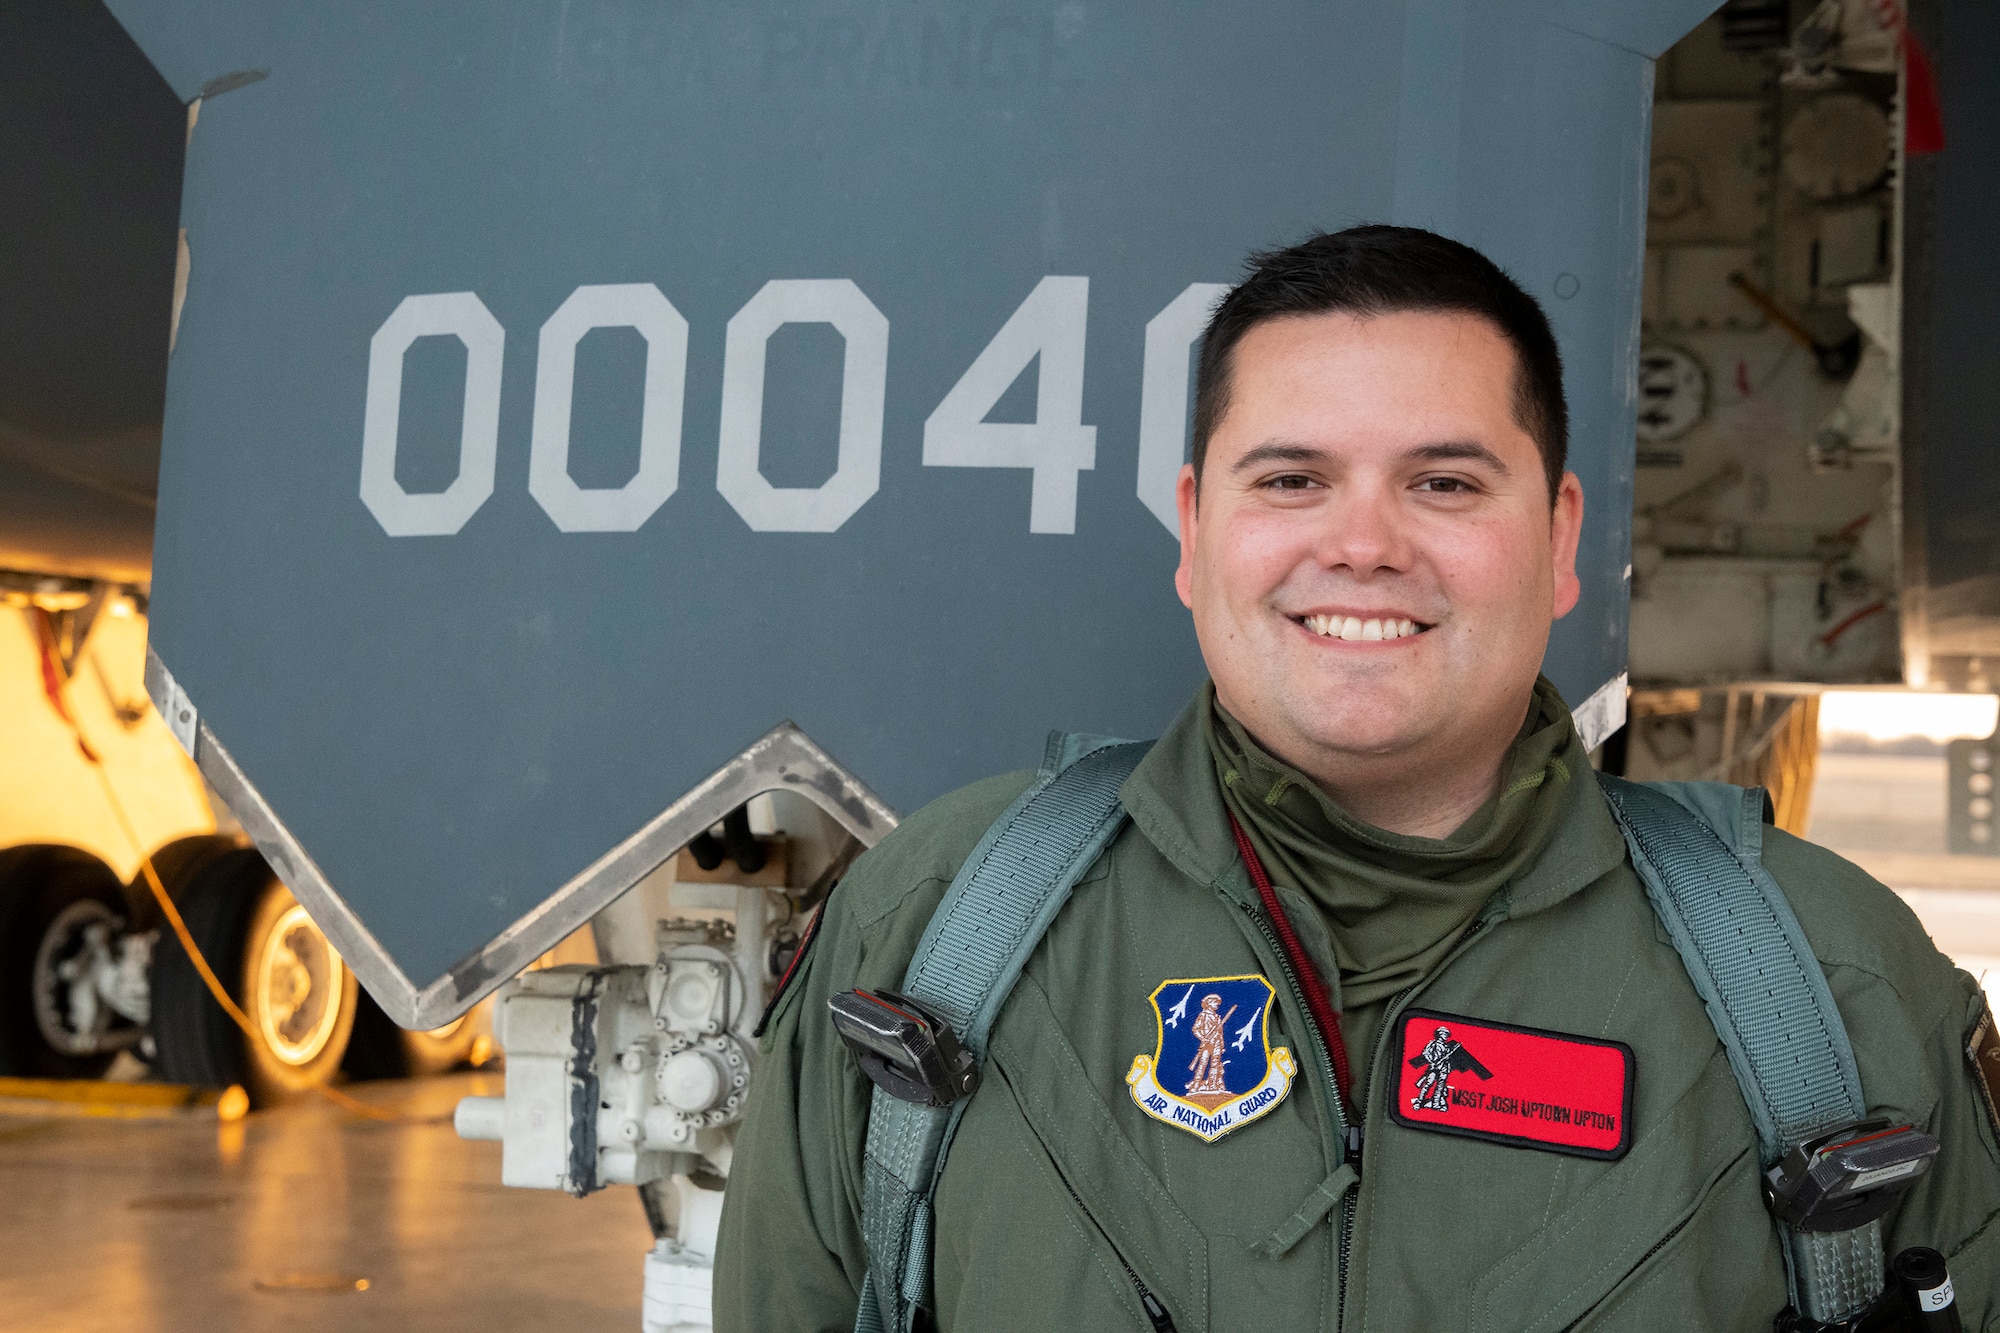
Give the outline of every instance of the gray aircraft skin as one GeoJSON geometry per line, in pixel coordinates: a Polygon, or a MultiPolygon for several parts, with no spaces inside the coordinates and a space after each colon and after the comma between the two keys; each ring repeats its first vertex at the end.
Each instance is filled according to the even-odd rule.
{"type": "Polygon", "coordinates": [[[0,175],[8,184],[0,200],[0,418],[0,572],[143,583],[148,576],[170,316],[185,109],[109,13],[97,5],[0,5],[0,175]]]}
{"type": "Polygon", "coordinates": [[[1034,763],[1047,728],[1152,736],[1203,678],[1190,624],[1172,589],[1171,479],[1184,457],[1189,351],[1209,302],[1251,249],[1366,220],[1426,225],[1485,249],[1546,305],[1566,355],[1574,466],[1588,495],[1580,607],[1556,628],[1546,670],[1600,733],[1622,718],[1633,427],[1652,59],[1714,8],[1711,0],[1243,0],[1239,3],[631,3],[309,4],[243,0],[113,0],[111,8],[181,98],[200,101],[180,206],[192,264],[168,381],[154,564],[151,687],[205,771],[388,1012],[410,1027],[443,1023],[562,937],[758,786],[797,784],[865,840],[954,785],[1034,763]]]}

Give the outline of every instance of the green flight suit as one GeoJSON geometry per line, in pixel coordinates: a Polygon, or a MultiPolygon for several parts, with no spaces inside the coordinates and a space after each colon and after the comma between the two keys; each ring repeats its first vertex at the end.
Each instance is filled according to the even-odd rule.
{"type": "MultiPolygon", "coordinates": [[[[1760,1198],[1756,1143],[1744,1102],[1713,1028],[1635,875],[1602,797],[1573,801],[1546,851],[1496,893],[1475,923],[1413,986],[1387,1001],[1382,1035],[1406,1006],[1626,1043],[1636,1055],[1629,1152],[1612,1162],[1407,1128],[1387,1115],[1397,1062],[1356,1056],[1368,1087],[1354,1096],[1366,1131],[1358,1187],[1349,1191],[1328,1075],[1232,839],[1201,721],[1202,695],[1166,733],[1122,789],[1131,822],[1081,883],[1032,956],[993,1031],[984,1082],[965,1113],[935,1199],[934,1312],[943,1331],[1150,1330],[1134,1280],[1158,1297],[1182,1333],[1222,1330],[1767,1330],[1787,1299],[1777,1233],[1760,1198]],[[1277,989],[1270,1041],[1296,1053],[1299,1075],[1276,1108],[1211,1144],[1143,1113],[1125,1087],[1134,1056],[1154,1052],[1158,1024],[1148,997],[1163,979],[1255,974],[1277,989]]],[[[1031,777],[1020,773],[972,785],[930,804],[857,862],[827,904],[815,941],[768,1029],[725,1200],[714,1293],[718,1333],[850,1329],[866,1264],[861,1232],[862,1148],[872,1089],[826,1018],[828,995],[856,986],[896,988],[929,918],[965,856],[1031,777]]],[[[1763,861],[1786,892],[1824,969],[1851,1036],[1870,1112],[1916,1123],[1942,1140],[1939,1163],[1892,1217],[1889,1249],[1930,1244],[1948,1256],[1966,1329],[2000,1329],[2000,1153],[1963,1049],[1984,1002],[1974,982],[1939,955],[1912,914],[1882,886],[1830,852],[1767,828],[1763,861]]],[[[1322,917],[1302,893],[1279,886],[1287,913],[1314,958],[1333,957],[1322,917]]]]}

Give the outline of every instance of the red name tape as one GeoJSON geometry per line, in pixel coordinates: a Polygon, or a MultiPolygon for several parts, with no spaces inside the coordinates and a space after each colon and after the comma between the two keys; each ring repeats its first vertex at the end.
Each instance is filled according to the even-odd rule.
{"type": "Polygon", "coordinates": [[[1621,1158],[1627,1150],[1635,1061],[1629,1045],[1413,1008],[1401,1017],[1400,1055],[1392,1118],[1410,1128],[1482,1138],[1522,1147],[1609,1159],[1621,1158]]]}

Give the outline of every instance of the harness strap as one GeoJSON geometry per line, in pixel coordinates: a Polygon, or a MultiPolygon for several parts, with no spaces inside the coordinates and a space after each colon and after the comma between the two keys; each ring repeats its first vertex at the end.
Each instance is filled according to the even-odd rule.
{"type": "MultiPolygon", "coordinates": [[[[1762,1166],[1768,1169],[1793,1145],[1823,1130],[1864,1115],[1865,1103],[1851,1045],[1820,966],[1781,888],[1761,862],[1762,792],[1706,783],[1641,785],[1602,775],[1599,779],[1650,900],[1680,956],[1724,1047],[1756,1129],[1762,1166]]],[[[1883,1288],[1883,1245],[1880,1221],[1845,1232],[1806,1233],[1783,1227],[1785,1257],[1793,1304],[1812,1319],[1833,1323],[1856,1316],[1883,1288]]]]}
{"type": "MultiPolygon", "coordinates": [[[[1037,781],[991,827],[950,884],[914,953],[901,990],[946,1018],[973,1059],[984,1063],[990,1029],[1032,951],[1078,882],[1125,821],[1118,789],[1151,745],[1055,733],[1037,781]]],[[[873,1092],[863,1160],[862,1232],[870,1263],[855,1324],[856,1333],[907,1333],[929,1288],[931,1196],[968,1097],[940,1110],[905,1102],[877,1088],[873,1092]]]]}

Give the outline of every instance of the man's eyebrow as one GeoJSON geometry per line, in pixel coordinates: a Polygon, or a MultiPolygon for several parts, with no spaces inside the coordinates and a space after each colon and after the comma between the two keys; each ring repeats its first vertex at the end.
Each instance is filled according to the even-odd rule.
{"type": "MultiPolygon", "coordinates": [[[[1463,461],[1482,465],[1502,476],[1511,476],[1511,470],[1492,449],[1473,441],[1441,441],[1418,446],[1408,450],[1404,456],[1412,461],[1429,462],[1463,461]]],[[[1324,463],[1333,457],[1328,451],[1297,442],[1271,441],[1248,450],[1231,465],[1231,472],[1238,473],[1272,463],[1310,464],[1324,463]]]]}
{"type": "Polygon", "coordinates": [[[1237,473],[1270,463],[1316,463],[1326,461],[1330,456],[1326,451],[1296,442],[1272,441],[1249,450],[1232,464],[1231,471],[1237,473]]]}
{"type": "Polygon", "coordinates": [[[1464,461],[1480,464],[1503,476],[1511,475],[1511,471],[1500,457],[1489,448],[1474,441],[1448,441],[1422,445],[1408,451],[1406,457],[1418,461],[1464,461]]]}

